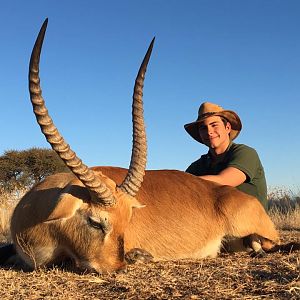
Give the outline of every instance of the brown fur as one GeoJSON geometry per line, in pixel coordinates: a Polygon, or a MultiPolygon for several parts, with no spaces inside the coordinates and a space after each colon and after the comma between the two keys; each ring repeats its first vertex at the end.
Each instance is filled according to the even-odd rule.
{"type": "Polygon", "coordinates": [[[233,188],[206,181],[181,171],[169,170],[146,171],[143,183],[135,199],[120,191],[116,185],[121,183],[127,173],[126,169],[110,167],[96,167],[92,169],[107,176],[106,184],[113,190],[114,195],[118,201],[114,207],[107,208],[91,203],[89,192],[73,174],[63,173],[50,176],[35,187],[21,199],[13,214],[11,225],[12,236],[17,251],[24,261],[33,268],[58,262],[67,256],[72,258],[80,268],[95,270],[99,272],[116,270],[124,268],[123,238],[126,252],[134,248],[140,248],[152,254],[155,260],[192,258],[215,257],[220,249],[222,240],[226,236],[242,238],[254,233],[265,238],[269,242],[264,242],[266,250],[279,242],[278,234],[272,222],[258,200],[233,188]],[[105,223],[105,231],[93,228],[88,223],[89,217],[105,223]]]}
{"type": "MultiPolygon", "coordinates": [[[[279,237],[274,225],[258,200],[229,186],[222,186],[212,182],[206,181],[184,172],[173,170],[155,170],[146,172],[143,184],[136,198],[145,208],[135,211],[128,229],[125,233],[125,251],[135,247],[144,249],[149,252],[157,259],[187,258],[194,257],[215,256],[214,249],[208,249],[206,253],[201,254],[201,250],[212,242],[217,240],[221,243],[222,238],[226,235],[237,237],[244,237],[254,233],[258,234],[275,243],[279,243],[279,237]]],[[[117,184],[121,182],[126,173],[125,169],[105,167],[93,169],[100,170],[106,175],[115,180],[117,184]]]]}

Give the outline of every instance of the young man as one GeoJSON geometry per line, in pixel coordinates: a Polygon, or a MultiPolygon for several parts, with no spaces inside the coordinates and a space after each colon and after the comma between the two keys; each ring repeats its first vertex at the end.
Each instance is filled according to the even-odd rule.
{"type": "Polygon", "coordinates": [[[240,118],[234,111],[228,110],[224,110],[222,107],[212,103],[204,102],[199,108],[197,121],[184,125],[186,131],[197,141],[206,145],[209,149],[208,153],[202,156],[188,167],[186,171],[201,178],[222,184],[232,186],[259,199],[267,211],[267,189],[265,176],[263,167],[256,151],[251,147],[241,144],[236,144],[232,142],[238,135],[243,127],[240,118]]]}

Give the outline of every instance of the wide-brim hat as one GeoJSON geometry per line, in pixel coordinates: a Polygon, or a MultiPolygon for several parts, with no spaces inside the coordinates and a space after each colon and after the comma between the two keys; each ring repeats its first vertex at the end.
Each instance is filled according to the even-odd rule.
{"type": "Polygon", "coordinates": [[[199,125],[202,121],[208,117],[215,116],[219,116],[225,118],[231,125],[231,130],[229,134],[231,140],[233,140],[237,137],[240,132],[242,128],[242,124],[240,119],[238,115],[233,111],[229,110],[225,110],[220,106],[209,102],[205,102],[200,105],[198,112],[198,117],[196,121],[184,125],[185,130],[187,131],[189,135],[199,142],[203,143],[199,133],[199,125]]]}

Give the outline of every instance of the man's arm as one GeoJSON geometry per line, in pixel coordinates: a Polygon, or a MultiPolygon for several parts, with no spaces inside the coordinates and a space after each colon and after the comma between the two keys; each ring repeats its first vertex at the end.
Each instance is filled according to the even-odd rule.
{"type": "Polygon", "coordinates": [[[199,176],[200,178],[218,183],[223,185],[227,185],[235,187],[241,184],[246,181],[247,178],[244,172],[234,167],[227,167],[218,174],[216,175],[209,175],[199,176]]]}

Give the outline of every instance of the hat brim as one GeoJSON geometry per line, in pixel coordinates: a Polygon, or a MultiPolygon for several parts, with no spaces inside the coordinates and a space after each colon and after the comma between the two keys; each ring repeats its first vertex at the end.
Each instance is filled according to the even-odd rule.
{"type": "Polygon", "coordinates": [[[238,115],[233,111],[229,110],[225,110],[221,112],[209,113],[211,114],[207,115],[199,118],[195,121],[191,123],[185,124],[184,127],[188,134],[197,141],[201,143],[203,143],[203,142],[199,133],[199,123],[200,123],[205,119],[212,116],[219,116],[224,118],[228,120],[231,125],[230,138],[232,140],[234,140],[239,134],[242,128],[242,124],[240,119],[238,115]]]}

